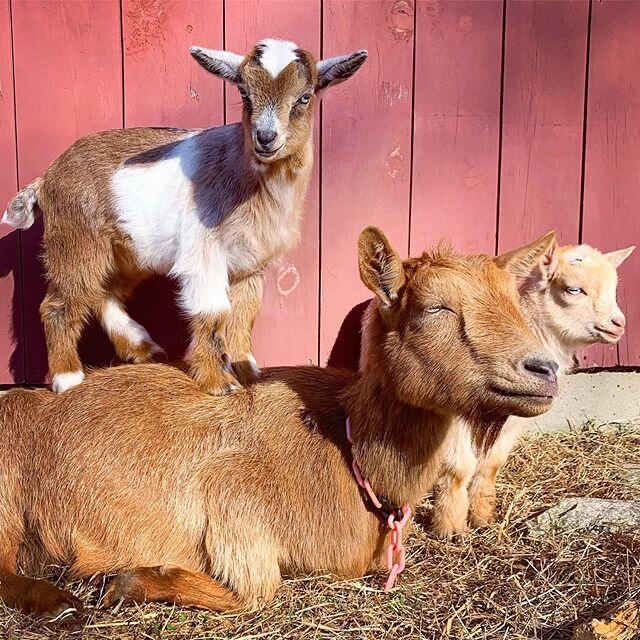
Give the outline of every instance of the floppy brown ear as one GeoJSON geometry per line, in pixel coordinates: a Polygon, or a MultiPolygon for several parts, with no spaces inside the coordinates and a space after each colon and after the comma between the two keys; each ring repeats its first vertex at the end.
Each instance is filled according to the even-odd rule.
{"type": "Polygon", "coordinates": [[[558,262],[558,247],[555,231],[551,231],[540,238],[529,244],[498,256],[494,260],[495,264],[520,280],[536,276],[541,279],[550,280],[555,272],[558,262]]]}
{"type": "Polygon", "coordinates": [[[402,261],[399,256],[393,249],[383,232],[375,227],[368,227],[360,233],[358,244],[360,278],[363,282],[379,299],[384,310],[393,307],[399,298],[399,293],[405,283],[406,279],[402,261]]]}
{"type": "Polygon", "coordinates": [[[635,249],[635,246],[630,246],[630,247],[623,249],[618,250],[604,254],[604,257],[608,259],[615,268],[617,268],[632,254],[635,249]]]}

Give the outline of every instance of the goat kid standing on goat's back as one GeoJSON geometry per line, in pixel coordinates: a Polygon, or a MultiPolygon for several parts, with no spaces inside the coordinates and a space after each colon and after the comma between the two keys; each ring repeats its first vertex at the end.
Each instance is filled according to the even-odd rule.
{"type": "Polygon", "coordinates": [[[76,345],[90,313],[96,314],[121,360],[144,364],[162,351],[143,327],[129,317],[123,306],[135,287],[152,273],[168,274],[179,282],[179,304],[191,321],[191,375],[202,390],[215,395],[228,393],[257,378],[260,373],[251,351],[251,329],[261,306],[264,266],[297,245],[304,201],[313,163],[312,129],[314,105],[324,89],[352,77],[368,57],[364,50],[319,61],[292,42],[269,39],[259,42],[247,56],[192,47],[191,54],[208,71],[236,85],[243,100],[242,123],[201,130],[146,128],[107,131],[82,137],[11,201],[1,221],[22,229],[33,225],[36,204],[44,214],[44,261],[48,286],[40,311],[46,335],[52,389],[59,393],[81,382],[84,376],[76,345]]]}

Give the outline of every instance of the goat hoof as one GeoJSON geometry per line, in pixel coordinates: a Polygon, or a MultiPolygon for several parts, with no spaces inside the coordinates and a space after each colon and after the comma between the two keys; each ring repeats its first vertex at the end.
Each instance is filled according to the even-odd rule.
{"type": "Polygon", "coordinates": [[[237,392],[243,388],[239,381],[231,374],[227,372],[224,372],[219,383],[211,385],[205,389],[206,393],[215,396],[225,396],[237,392]]]}
{"type": "Polygon", "coordinates": [[[154,343],[151,347],[150,354],[151,352],[151,357],[154,362],[161,362],[165,363],[169,361],[168,355],[166,351],[158,345],[154,343]]]}
{"type": "Polygon", "coordinates": [[[496,517],[494,513],[483,514],[481,515],[471,513],[470,516],[470,523],[473,528],[482,528],[487,527],[496,522],[496,517]]]}
{"type": "Polygon", "coordinates": [[[466,524],[464,525],[456,526],[449,524],[433,524],[432,531],[435,537],[442,540],[452,540],[464,538],[468,533],[468,528],[466,524]]]}
{"type": "Polygon", "coordinates": [[[28,601],[22,603],[21,608],[24,612],[35,617],[45,620],[49,623],[63,623],[67,625],[74,625],[78,622],[83,612],[83,604],[77,597],[44,581],[33,581],[42,584],[36,584],[29,595],[28,601]]]}
{"type": "Polygon", "coordinates": [[[481,497],[472,500],[469,516],[470,523],[473,528],[479,528],[486,527],[496,522],[495,497],[491,496],[485,497],[487,498],[481,497]]]}
{"type": "Polygon", "coordinates": [[[84,372],[80,370],[76,371],[57,373],[52,376],[51,389],[54,393],[61,393],[78,385],[84,380],[84,372]]]}
{"type": "Polygon", "coordinates": [[[144,342],[132,353],[125,359],[135,364],[145,364],[153,362],[168,362],[168,357],[165,350],[154,342],[144,342]]]}
{"type": "Polygon", "coordinates": [[[250,354],[244,359],[234,360],[232,366],[233,371],[239,382],[244,386],[248,385],[255,382],[259,379],[261,372],[255,360],[251,354],[250,354]]]}
{"type": "Polygon", "coordinates": [[[136,576],[135,572],[125,572],[115,576],[111,581],[104,595],[100,604],[101,608],[111,608],[119,602],[127,602],[136,601],[136,594],[138,590],[135,578],[136,576]]]}
{"type": "Polygon", "coordinates": [[[128,603],[140,603],[155,599],[159,586],[166,582],[169,568],[160,566],[141,568],[123,572],[116,575],[111,581],[99,605],[103,608],[110,608],[119,602],[128,603]]]}

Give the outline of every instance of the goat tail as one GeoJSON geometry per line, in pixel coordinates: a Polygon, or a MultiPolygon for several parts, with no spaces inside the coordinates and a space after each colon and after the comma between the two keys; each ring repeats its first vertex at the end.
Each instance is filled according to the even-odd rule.
{"type": "Polygon", "coordinates": [[[41,212],[37,207],[39,190],[42,183],[42,178],[38,177],[22,189],[18,193],[9,203],[0,221],[17,229],[26,229],[32,226],[37,215],[41,212]]]}

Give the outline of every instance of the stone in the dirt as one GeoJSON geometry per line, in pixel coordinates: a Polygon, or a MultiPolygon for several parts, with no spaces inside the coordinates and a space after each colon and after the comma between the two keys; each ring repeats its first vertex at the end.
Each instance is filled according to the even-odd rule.
{"type": "Polygon", "coordinates": [[[635,485],[640,486],[640,464],[628,464],[623,466],[626,473],[628,479],[631,484],[635,485]]]}
{"type": "Polygon", "coordinates": [[[636,637],[639,627],[640,615],[639,617],[638,606],[635,602],[630,600],[616,607],[608,612],[601,618],[597,618],[585,623],[579,625],[575,628],[572,636],[572,640],[631,640],[636,637]]]}
{"type": "Polygon", "coordinates": [[[640,527],[640,501],[617,500],[594,498],[570,498],[562,500],[556,505],[527,522],[528,534],[533,537],[544,537],[554,531],[588,530],[594,532],[617,532],[633,530],[640,527]]]}

